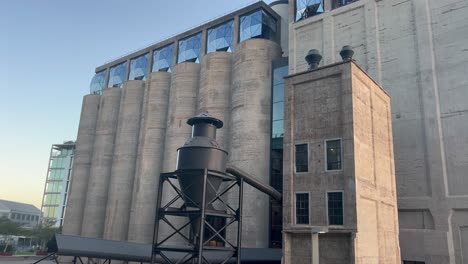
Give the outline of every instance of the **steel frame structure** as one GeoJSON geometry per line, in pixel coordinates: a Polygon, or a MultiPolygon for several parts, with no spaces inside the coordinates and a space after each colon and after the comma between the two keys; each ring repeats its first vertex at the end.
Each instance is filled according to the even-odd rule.
{"type": "Polygon", "coordinates": [[[209,264],[211,263],[206,256],[206,253],[213,252],[226,252],[226,257],[221,263],[227,263],[231,258],[235,258],[238,264],[242,263],[241,262],[242,209],[243,197],[243,179],[228,174],[206,169],[192,169],[161,174],[158,189],[157,204],[153,237],[153,247],[151,259],[151,263],[155,263],[156,259],[158,255],[167,263],[171,264],[176,263],[188,263],[209,264]],[[201,204],[198,204],[198,208],[187,208],[185,204],[180,207],[171,207],[177,200],[191,199],[184,195],[184,190],[180,188],[172,181],[177,181],[177,177],[182,175],[187,176],[194,175],[203,175],[203,196],[201,204]],[[221,234],[228,227],[237,221],[237,240],[235,245],[226,240],[221,234]],[[228,204],[222,196],[233,189],[236,186],[238,186],[238,205],[237,210],[228,204]],[[224,183],[218,190],[215,190],[216,194],[211,200],[207,200],[206,194],[207,188],[215,189],[209,179],[213,177],[221,178],[224,183]],[[180,235],[188,244],[188,246],[172,247],[163,244],[176,234],[180,235]],[[200,233],[198,237],[188,237],[182,232],[186,227],[190,228],[191,224],[199,219],[199,227],[200,233]],[[176,192],[176,196],[167,203],[162,204],[162,195],[165,183],[176,192]],[[225,219],[224,226],[217,230],[207,221],[207,216],[213,216],[225,219]],[[159,222],[162,221],[172,228],[172,232],[165,237],[158,238],[159,222]],[[180,227],[175,227],[165,216],[185,217],[189,221],[180,227]],[[164,252],[181,252],[186,253],[183,257],[175,262],[169,259],[164,252]],[[211,210],[207,207],[217,201],[221,202],[226,208],[226,212],[215,210],[211,210]],[[207,243],[217,237],[225,243],[225,247],[218,247],[208,246],[207,243]],[[207,229],[213,233],[209,238],[205,239],[205,232],[207,229]]]}

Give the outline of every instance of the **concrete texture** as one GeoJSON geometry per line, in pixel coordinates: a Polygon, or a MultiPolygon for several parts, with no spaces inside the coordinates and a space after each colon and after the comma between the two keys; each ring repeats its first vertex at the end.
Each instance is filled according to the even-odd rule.
{"type": "MultiPolygon", "coordinates": [[[[166,133],[165,138],[164,158],[163,167],[163,172],[170,172],[176,170],[177,149],[182,146],[191,135],[191,127],[186,124],[188,118],[193,117],[196,113],[200,73],[200,64],[189,62],[184,62],[174,66],[172,74],[170,91],[166,133]]],[[[163,193],[163,204],[169,201],[177,194],[172,189],[171,190],[167,183],[163,193]]],[[[165,237],[173,231],[170,227],[164,224],[160,224],[159,237],[165,237]]],[[[176,227],[180,227],[185,223],[185,219],[178,217],[169,217],[172,224],[176,227]]],[[[168,241],[168,245],[178,243],[179,245],[185,241],[177,235],[168,241]]],[[[174,185],[178,186],[178,182],[174,181],[174,185]]]]}
{"type": "Polygon", "coordinates": [[[283,196],[283,217],[284,241],[292,244],[283,246],[291,251],[285,251],[285,263],[315,263],[301,251],[309,251],[312,244],[309,237],[299,231],[293,232],[287,231],[318,227],[328,228],[328,233],[320,235],[319,239],[320,257],[326,263],[355,263],[382,263],[401,264],[400,257],[395,178],[394,170],[390,100],[389,95],[352,62],[331,65],[311,71],[289,76],[285,81],[285,116],[283,196]],[[326,171],[325,148],[325,140],[341,138],[342,148],[342,170],[326,171]],[[339,226],[328,225],[328,191],[343,191],[343,225],[339,226]],[[309,193],[309,225],[298,225],[295,221],[295,196],[296,192],[309,193]],[[299,174],[295,172],[294,144],[308,144],[308,157],[309,171],[299,174]],[[298,255],[304,257],[299,260],[298,255]]]}
{"type": "Polygon", "coordinates": [[[395,154],[395,171],[397,179],[399,213],[420,218],[422,213],[434,223],[423,226],[402,220],[401,231],[402,259],[432,263],[461,263],[462,253],[458,248],[467,248],[460,231],[463,226],[453,223],[453,214],[468,209],[468,181],[466,175],[468,165],[468,105],[466,84],[468,80],[466,69],[468,58],[466,47],[468,40],[468,19],[466,15],[468,3],[464,1],[442,0],[413,1],[393,0],[379,1],[361,0],[354,3],[299,22],[293,22],[293,1],[290,1],[289,47],[290,61],[290,73],[300,72],[307,67],[303,58],[309,49],[314,48],[321,50],[325,65],[339,60],[338,52],[344,44],[353,46],[357,63],[369,72],[372,77],[385,87],[392,97],[392,120],[395,154]]]}
{"type": "MultiPolygon", "coordinates": [[[[230,119],[230,127],[229,162],[252,175],[262,182],[268,185],[270,169],[269,161],[271,130],[271,92],[272,60],[281,57],[281,49],[279,45],[269,40],[261,39],[250,39],[240,43],[233,54],[233,66],[231,86],[230,119]]],[[[242,234],[243,246],[248,247],[268,247],[269,221],[269,197],[248,185],[245,185],[244,192],[243,230],[242,234]]],[[[235,235],[228,231],[228,239],[234,239],[235,235]]],[[[238,199],[232,197],[233,202],[238,199]]]]}
{"type": "Polygon", "coordinates": [[[127,240],[132,194],[136,163],[140,126],[140,121],[142,109],[145,86],[143,81],[137,80],[132,80],[125,83],[122,92],[122,96],[113,158],[107,203],[104,233],[103,238],[113,240],[127,240]]]}
{"type": "Polygon", "coordinates": [[[81,231],[82,219],[85,202],[92,156],[99,105],[100,95],[93,94],[84,96],[82,107],[76,145],[76,146],[71,183],[67,205],[67,212],[65,216],[63,228],[63,233],[69,235],[80,235],[81,231]]]}
{"type": "Polygon", "coordinates": [[[146,92],[141,124],[142,124],[140,138],[136,172],[135,176],[132,203],[128,236],[128,241],[143,243],[152,243],[156,206],[156,202],[159,179],[159,175],[162,170],[164,143],[167,121],[167,114],[169,99],[169,91],[171,74],[167,72],[154,72],[149,75],[148,82],[147,92],[146,92]]]}
{"type": "Polygon", "coordinates": [[[217,141],[223,149],[227,150],[229,137],[229,122],[230,112],[229,103],[230,93],[232,62],[232,54],[227,52],[211,52],[203,57],[201,67],[200,80],[200,84],[198,96],[197,113],[208,111],[210,115],[223,121],[224,125],[222,128],[217,130],[217,141]]]}
{"type": "Polygon", "coordinates": [[[114,145],[117,128],[121,98],[121,89],[115,88],[104,89],[101,97],[99,111],[96,129],[96,134],[93,149],[94,147],[91,164],[90,175],[86,197],[86,202],[83,217],[83,222],[81,231],[81,235],[85,237],[102,238],[104,229],[105,218],[109,181],[111,174],[112,161],[114,150],[114,145]]]}
{"type": "Polygon", "coordinates": [[[282,49],[283,53],[282,52],[283,57],[288,57],[289,45],[289,6],[287,1],[277,1],[272,3],[273,5],[270,4],[270,6],[280,17],[279,24],[280,22],[280,35],[281,33],[280,41],[280,45],[282,49]]]}

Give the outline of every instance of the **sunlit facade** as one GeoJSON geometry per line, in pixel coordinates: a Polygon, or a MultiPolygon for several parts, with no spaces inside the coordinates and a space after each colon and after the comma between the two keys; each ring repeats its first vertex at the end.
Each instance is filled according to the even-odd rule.
{"type": "Polygon", "coordinates": [[[72,170],[73,161],[75,149],[75,142],[71,141],[67,141],[62,144],[56,144],[52,145],[44,191],[41,209],[44,218],[55,219],[56,221],[55,225],[58,227],[62,226],[63,218],[64,218],[67,201],[67,197],[68,193],[72,170]]]}

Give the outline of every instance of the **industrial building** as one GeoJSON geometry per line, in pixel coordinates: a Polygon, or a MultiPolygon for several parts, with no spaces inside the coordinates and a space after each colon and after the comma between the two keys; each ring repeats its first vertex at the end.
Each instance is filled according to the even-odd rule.
{"type": "MultiPolygon", "coordinates": [[[[285,254],[305,254],[312,260],[314,250],[301,243],[296,247],[284,247],[299,225],[318,234],[303,239],[326,241],[349,248],[348,252],[368,252],[355,257],[356,263],[396,263],[400,258],[398,243],[391,238],[398,235],[402,263],[465,263],[468,258],[468,126],[467,64],[468,22],[467,1],[347,0],[291,0],[273,2],[269,5],[258,2],[190,30],[98,67],[92,80],[90,94],[84,97],[73,165],[73,177],[63,232],[70,235],[145,243],[152,242],[159,174],[176,170],[176,152],[192,134],[186,121],[204,110],[224,122],[225,126],[219,130],[217,139],[221,147],[229,152],[229,162],[282,192],[291,192],[289,178],[304,182],[293,201],[285,196],[282,205],[246,185],[244,193],[243,247],[283,247],[285,254]],[[348,107],[348,115],[362,122],[363,131],[371,128],[373,141],[367,142],[370,136],[355,129],[356,136],[347,139],[360,148],[350,157],[331,156],[331,163],[317,167],[317,154],[325,164],[328,152],[350,153],[346,137],[330,130],[330,136],[313,134],[301,139],[284,131],[292,126],[286,123],[285,115],[292,103],[285,93],[293,88],[292,80],[303,74],[312,87],[332,85],[335,77],[314,78],[328,70],[321,68],[349,67],[347,75],[366,75],[373,93],[383,93],[383,106],[391,97],[391,105],[368,124],[365,113],[348,107]],[[317,69],[309,73],[305,57],[311,49],[318,49],[324,58],[317,69]],[[354,50],[354,61],[338,65],[340,51],[347,44],[354,50]],[[359,244],[359,226],[375,243],[359,244]],[[392,209],[395,190],[396,185],[398,212],[392,209]],[[320,185],[320,177],[325,177],[332,185],[320,185]],[[379,216],[391,220],[373,225],[379,216]],[[386,124],[392,131],[383,134],[381,124],[386,124]],[[383,157],[375,149],[390,149],[383,157]],[[348,204],[350,195],[355,197],[355,204],[348,204]],[[357,188],[341,184],[355,182],[357,188]],[[285,78],[292,83],[285,90],[285,78]],[[387,118],[391,124],[382,121],[389,110],[387,118]],[[340,168],[342,173],[327,172],[340,168]],[[354,219],[347,216],[355,209],[354,219]],[[303,157],[298,164],[293,158],[303,157]],[[368,157],[371,148],[375,156],[368,157]],[[380,170],[386,166],[391,170],[380,170]]],[[[308,118],[318,110],[309,109],[296,131],[319,129],[318,124],[339,125],[339,121],[308,118]]],[[[313,101],[322,106],[323,113],[334,107],[334,99],[313,101]]],[[[380,105],[363,99],[365,107],[380,105]]],[[[163,199],[170,199],[174,193],[162,193],[163,199]]],[[[341,82],[350,81],[354,85],[353,77],[348,76],[341,82]]],[[[330,252],[319,250],[321,259],[330,252]]],[[[181,239],[174,237],[172,243],[181,243],[181,239]]],[[[226,238],[233,237],[227,229],[226,238]]],[[[169,227],[161,226],[161,233],[169,227]]]]}
{"type": "Polygon", "coordinates": [[[71,179],[73,162],[75,147],[75,141],[66,141],[62,144],[53,144],[51,148],[43,196],[41,209],[43,217],[55,221],[54,227],[62,227],[67,203],[69,188],[71,179]]]}

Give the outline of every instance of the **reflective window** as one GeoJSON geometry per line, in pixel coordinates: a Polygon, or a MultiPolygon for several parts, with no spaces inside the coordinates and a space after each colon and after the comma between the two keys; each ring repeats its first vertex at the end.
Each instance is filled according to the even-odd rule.
{"type": "Polygon", "coordinates": [[[166,71],[170,72],[172,68],[173,58],[173,52],[174,44],[171,44],[166,46],[159,49],[154,50],[153,53],[153,59],[152,72],[162,71],[166,71]]]}
{"type": "Polygon", "coordinates": [[[347,5],[354,2],[356,2],[359,0],[333,0],[332,3],[332,7],[333,9],[343,6],[347,5]]]}
{"type": "Polygon", "coordinates": [[[262,38],[266,39],[275,40],[276,38],[276,20],[262,9],[261,9],[240,17],[240,41],[243,41],[247,39],[254,38],[262,38]]]}
{"type": "Polygon", "coordinates": [[[91,81],[90,88],[90,93],[93,94],[101,94],[105,86],[105,80],[107,72],[107,70],[103,70],[95,74],[91,81]]]}
{"type": "Polygon", "coordinates": [[[328,204],[328,224],[331,225],[343,225],[343,193],[341,192],[328,192],[327,196],[328,204]]]}
{"type": "Polygon", "coordinates": [[[299,21],[308,17],[323,13],[324,11],[324,5],[323,0],[296,0],[296,14],[295,21],[299,21]]]}
{"type": "Polygon", "coordinates": [[[295,146],[295,166],[296,172],[308,172],[308,145],[306,144],[298,144],[296,145],[295,146]]]}
{"type": "Polygon", "coordinates": [[[145,80],[146,78],[148,62],[148,53],[133,59],[130,62],[130,67],[129,80],[145,80]]]}
{"type": "Polygon", "coordinates": [[[233,35],[234,21],[232,20],[228,22],[210,29],[208,29],[207,33],[208,37],[207,42],[207,52],[220,51],[227,51],[232,52],[233,35]]]}
{"type": "Polygon", "coordinates": [[[325,145],[326,145],[326,166],[327,171],[336,170],[341,170],[342,168],[342,164],[341,159],[342,155],[341,146],[341,141],[342,140],[339,139],[335,140],[327,140],[325,145]]]}
{"type": "Polygon", "coordinates": [[[309,194],[307,193],[296,193],[296,224],[309,224],[309,194]]]}
{"type": "Polygon", "coordinates": [[[120,64],[119,64],[110,68],[110,72],[109,79],[108,87],[116,87],[121,88],[125,80],[126,68],[127,63],[125,62],[120,64]]]}
{"type": "Polygon", "coordinates": [[[179,47],[178,58],[177,62],[179,63],[184,62],[195,62],[199,63],[200,62],[201,48],[201,42],[202,34],[200,31],[200,33],[179,41],[179,47]]]}

